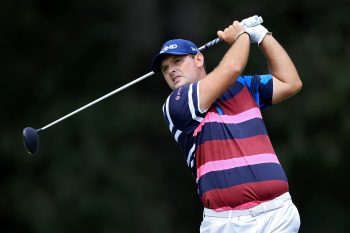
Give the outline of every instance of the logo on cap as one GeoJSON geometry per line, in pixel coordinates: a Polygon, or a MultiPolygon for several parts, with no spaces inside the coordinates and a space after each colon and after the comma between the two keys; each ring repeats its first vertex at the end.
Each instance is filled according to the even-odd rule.
{"type": "Polygon", "coordinates": [[[175,49],[179,46],[176,44],[172,44],[168,46],[164,46],[160,52],[161,53],[163,53],[169,50],[170,49],[175,49]]]}
{"type": "Polygon", "coordinates": [[[180,55],[195,54],[199,53],[199,50],[193,42],[187,40],[181,39],[173,39],[175,40],[170,40],[164,43],[159,53],[153,58],[152,63],[152,71],[157,72],[161,71],[160,70],[160,66],[163,58],[164,58],[164,54],[176,55],[180,55]]]}

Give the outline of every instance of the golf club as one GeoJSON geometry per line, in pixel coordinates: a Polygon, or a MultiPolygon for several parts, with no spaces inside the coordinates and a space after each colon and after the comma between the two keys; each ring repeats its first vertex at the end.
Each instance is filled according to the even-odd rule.
{"type": "MultiPolygon", "coordinates": [[[[68,114],[54,121],[39,129],[35,129],[31,127],[27,127],[23,129],[23,139],[26,150],[29,154],[36,154],[38,150],[39,146],[39,133],[56,124],[66,119],[87,108],[115,94],[143,80],[155,74],[156,73],[152,71],[116,89],[97,99],[87,104],[68,114]]],[[[240,24],[243,26],[248,27],[252,27],[261,24],[263,21],[261,17],[257,16],[253,16],[244,20],[240,24]]],[[[217,38],[200,47],[198,51],[201,51],[217,44],[222,40],[217,38]]]]}

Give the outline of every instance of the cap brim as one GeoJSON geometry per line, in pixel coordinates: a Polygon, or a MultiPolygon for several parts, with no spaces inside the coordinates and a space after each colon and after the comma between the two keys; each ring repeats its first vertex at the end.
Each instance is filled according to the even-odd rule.
{"type": "Polygon", "coordinates": [[[160,53],[156,55],[153,59],[152,64],[152,68],[151,66],[152,71],[156,73],[161,71],[161,63],[163,59],[167,56],[172,55],[177,55],[181,56],[182,55],[187,55],[192,53],[185,52],[187,53],[181,52],[163,52],[165,53],[160,53]]]}

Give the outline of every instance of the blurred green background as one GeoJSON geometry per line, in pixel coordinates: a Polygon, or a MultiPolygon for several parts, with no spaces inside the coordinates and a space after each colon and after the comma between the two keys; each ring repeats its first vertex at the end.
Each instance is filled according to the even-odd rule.
{"type": "MultiPolygon", "coordinates": [[[[217,30],[224,28],[234,20],[257,14],[263,16],[265,25],[282,44],[295,62],[304,85],[302,91],[294,97],[265,111],[264,116],[272,141],[289,178],[291,193],[300,212],[302,223],[300,233],[348,232],[349,209],[350,143],[350,69],[350,8],[347,1],[293,1],[191,0],[187,1],[135,0],[124,1],[110,0],[65,0],[59,1],[3,0],[1,4],[1,71],[0,85],[1,89],[0,182],[0,232],[52,233],[73,232],[170,232],[198,232],[202,214],[202,207],[196,192],[194,181],[187,169],[179,148],[171,136],[162,118],[161,107],[170,90],[160,75],[156,75],[50,128],[41,135],[40,149],[36,157],[26,154],[22,141],[22,129],[27,126],[39,128],[150,71],[150,61],[165,40],[176,38],[191,39],[199,46],[215,38],[217,30]]],[[[245,74],[266,73],[268,68],[257,46],[252,49],[245,74]]],[[[227,48],[223,43],[205,51],[208,70],[215,67],[227,48]]]]}

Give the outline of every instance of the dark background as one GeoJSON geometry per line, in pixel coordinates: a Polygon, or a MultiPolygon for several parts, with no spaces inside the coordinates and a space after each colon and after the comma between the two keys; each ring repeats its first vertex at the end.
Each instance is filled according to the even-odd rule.
{"type": "MultiPolygon", "coordinates": [[[[350,94],[349,60],[350,52],[350,8],[347,1],[293,1],[191,0],[187,1],[135,0],[124,1],[110,0],[65,0],[57,1],[3,0],[0,7],[1,17],[0,55],[2,59],[0,73],[1,128],[0,143],[0,232],[52,233],[61,232],[197,232],[202,216],[202,207],[197,196],[194,181],[187,169],[181,152],[168,131],[161,114],[161,107],[170,90],[160,75],[156,75],[48,129],[41,134],[40,151],[35,157],[26,154],[22,141],[22,129],[27,126],[39,128],[150,71],[150,61],[165,40],[176,38],[190,39],[200,46],[216,37],[216,31],[224,28],[234,21],[256,14],[263,16],[265,25],[287,50],[296,65],[304,85],[302,91],[294,97],[265,111],[264,116],[272,141],[289,178],[291,193],[300,212],[302,223],[300,233],[348,232],[350,198],[349,178],[350,112],[349,104],[350,94]]],[[[266,73],[267,67],[258,47],[254,45],[245,74],[266,73]]],[[[224,43],[204,51],[208,70],[214,68],[228,47],[224,43]]]]}

